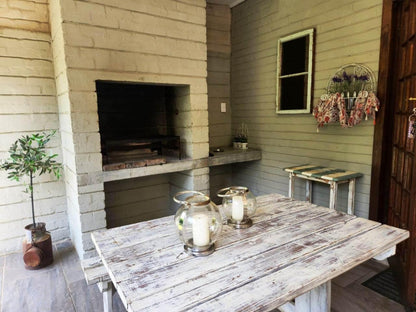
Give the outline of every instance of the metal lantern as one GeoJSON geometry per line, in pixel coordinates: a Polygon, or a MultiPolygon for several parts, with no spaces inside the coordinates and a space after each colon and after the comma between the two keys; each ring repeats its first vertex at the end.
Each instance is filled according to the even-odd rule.
{"type": "Polygon", "coordinates": [[[228,223],[232,225],[236,228],[247,228],[251,226],[252,222],[251,218],[255,213],[257,206],[256,200],[255,196],[251,193],[247,187],[241,186],[230,186],[232,187],[223,188],[217,192],[217,196],[222,197],[222,208],[224,212],[228,219],[228,223]]]}
{"type": "Polygon", "coordinates": [[[185,251],[195,256],[205,256],[211,254],[215,249],[215,243],[222,229],[222,218],[217,206],[212,202],[208,196],[200,192],[194,191],[185,191],[175,194],[173,200],[181,205],[175,216],[175,223],[179,232],[179,236],[183,243],[185,251]],[[185,198],[182,200],[179,198],[185,198]]]}

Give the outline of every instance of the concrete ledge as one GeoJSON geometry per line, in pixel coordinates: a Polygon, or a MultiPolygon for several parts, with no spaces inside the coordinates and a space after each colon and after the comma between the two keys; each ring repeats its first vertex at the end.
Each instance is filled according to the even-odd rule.
{"type": "Polygon", "coordinates": [[[262,159],[262,155],[260,150],[249,149],[245,150],[238,149],[234,149],[230,147],[222,148],[223,152],[219,152],[213,151],[214,156],[208,158],[208,166],[216,166],[235,163],[242,162],[258,160],[262,159]]]}
{"type": "Polygon", "coordinates": [[[259,160],[261,159],[261,151],[251,149],[243,150],[239,150],[231,148],[222,148],[223,152],[213,152],[214,156],[198,159],[168,160],[166,164],[156,165],[137,168],[121,169],[122,170],[107,171],[103,172],[103,181],[107,182],[132,178],[169,173],[178,172],[189,170],[235,163],[248,161],[259,160]]]}

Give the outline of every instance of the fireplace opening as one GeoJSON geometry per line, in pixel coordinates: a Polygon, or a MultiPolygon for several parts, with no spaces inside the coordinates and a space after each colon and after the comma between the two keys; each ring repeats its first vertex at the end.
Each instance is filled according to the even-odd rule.
{"type": "Polygon", "coordinates": [[[103,158],[103,167],[104,171],[164,164],[170,159],[181,159],[180,124],[180,113],[189,100],[189,86],[182,86],[105,81],[96,81],[96,85],[101,146],[101,150],[103,158]]]}

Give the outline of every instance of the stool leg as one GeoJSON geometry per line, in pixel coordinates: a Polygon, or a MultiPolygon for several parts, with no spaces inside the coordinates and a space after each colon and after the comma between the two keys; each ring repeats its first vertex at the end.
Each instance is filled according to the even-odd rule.
{"type": "Polygon", "coordinates": [[[355,178],[354,178],[349,181],[348,204],[348,214],[354,215],[355,211],[355,199],[355,178]]]}
{"type": "Polygon", "coordinates": [[[294,185],[295,187],[294,182],[295,178],[292,172],[291,174],[290,172],[289,177],[289,192],[288,197],[292,198],[293,200],[294,196],[294,185]]]}
{"type": "Polygon", "coordinates": [[[332,181],[331,183],[330,181],[330,197],[329,208],[335,210],[336,206],[337,194],[338,185],[337,183],[332,181]]]}
{"type": "Polygon", "coordinates": [[[306,201],[310,201],[308,202],[312,203],[312,181],[310,180],[306,180],[306,201]]]}

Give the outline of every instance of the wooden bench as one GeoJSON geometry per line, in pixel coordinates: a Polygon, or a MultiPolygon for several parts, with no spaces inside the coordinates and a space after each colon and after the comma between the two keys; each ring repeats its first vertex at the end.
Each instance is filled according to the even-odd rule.
{"type": "Polygon", "coordinates": [[[348,199],[347,214],[354,214],[355,183],[356,178],[363,176],[363,174],[358,172],[348,171],[341,169],[330,168],[307,164],[305,165],[300,165],[292,167],[284,168],[285,172],[289,172],[289,197],[294,198],[295,182],[294,184],[295,178],[306,179],[306,200],[312,203],[312,182],[314,181],[330,185],[330,193],[329,208],[335,210],[336,206],[338,187],[339,184],[348,183],[349,185],[348,199]]]}
{"type": "Polygon", "coordinates": [[[87,284],[90,285],[97,284],[101,293],[103,294],[103,304],[105,312],[112,312],[112,300],[113,288],[111,280],[104,265],[99,257],[82,260],[81,264],[87,284]]]}

